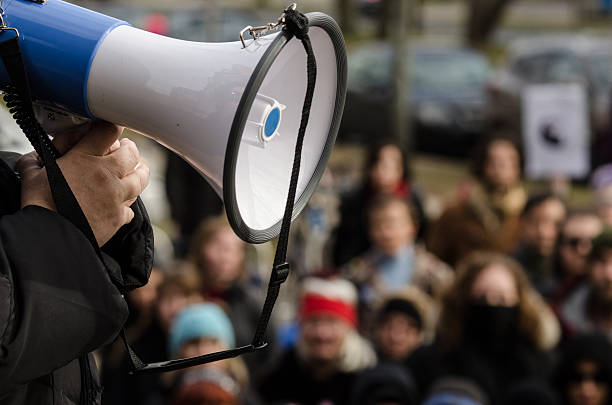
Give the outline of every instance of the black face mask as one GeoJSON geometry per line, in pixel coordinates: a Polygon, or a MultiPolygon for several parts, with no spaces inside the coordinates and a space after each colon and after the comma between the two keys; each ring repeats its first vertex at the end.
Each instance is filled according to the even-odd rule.
{"type": "Polygon", "coordinates": [[[474,303],[469,305],[466,315],[464,327],[464,335],[467,344],[485,351],[493,351],[502,350],[510,345],[514,344],[518,335],[518,306],[496,306],[478,303],[474,303]]]}

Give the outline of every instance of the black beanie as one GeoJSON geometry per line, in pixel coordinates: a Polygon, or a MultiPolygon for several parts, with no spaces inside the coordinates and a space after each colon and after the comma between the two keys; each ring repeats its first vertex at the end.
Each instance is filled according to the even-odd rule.
{"type": "Polygon", "coordinates": [[[390,314],[397,313],[402,314],[412,319],[415,323],[418,329],[422,330],[423,326],[423,322],[421,314],[414,304],[410,301],[405,299],[399,298],[393,298],[385,302],[380,312],[379,320],[384,321],[390,314]]]}

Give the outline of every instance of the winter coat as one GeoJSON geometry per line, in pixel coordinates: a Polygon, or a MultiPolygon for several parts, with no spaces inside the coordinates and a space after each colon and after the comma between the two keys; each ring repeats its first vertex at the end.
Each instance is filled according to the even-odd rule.
{"type": "Polygon", "coordinates": [[[514,249],[517,243],[519,226],[519,216],[523,208],[526,197],[524,189],[518,186],[510,191],[502,198],[492,201],[480,185],[472,185],[468,196],[447,208],[436,223],[431,227],[431,231],[428,237],[428,247],[431,252],[445,262],[454,267],[464,257],[470,253],[479,250],[489,250],[507,253],[514,249]]]}
{"type": "Polygon", "coordinates": [[[323,381],[314,379],[308,368],[299,357],[296,350],[292,349],[283,355],[277,367],[266,376],[259,388],[259,392],[265,403],[271,404],[298,403],[302,405],[308,405],[331,404],[336,405],[349,404],[350,390],[358,373],[351,372],[337,372],[323,381]]]}
{"type": "Polygon", "coordinates": [[[355,379],[363,370],[373,367],[377,361],[375,353],[369,342],[355,331],[350,331],[345,337],[336,367],[336,371],[323,379],[315,378],[311,367],[316,367],[305,362],[305,349],[302,342],[298,342],[297,347],[286,351],[275,366],[266,372],[258,385],[261,398],[268,404],[298,403],[302,405],[352,405],[349,399],[351,390],[355,379]]]}
{"type": "Polygon", "coordinates": [[[429,391],[433,383],[444,377],[462,377],[476,382],[486,393],[493,405],[500,403],[514,385],[528,379],[534,379],[539,380],[548,378],[552,369],[552,361],[547,353],[535,350],[525,342],[519,341],[497,353],[487,353],[474,345],[467,342],[458,349],[449,353],[440,349],[437,343],[419,348],[408,360],[408,366],[418,383],[420,392],[425,393],[429,391]]]}
{"type": "Polygon", "coordinates": [[[38,404],[72,405],[81,403],[81,381],[88,382],[90,403],[100,403],[101,388],[97,379],[93,360],[80,362],[79,358],[112,341],[117,335],[128,314],[127,306],[117,286],[111,282],[110,274],[123,291],[146,283],[150,272],[152,255],[152,230],[141,201],[132,206],[135,213],[134,221],[121,229],[103,248],[105,267],[84,235],[71,223],[56,213],[37,206],[30,206],[20,209],[20,185],[14,168],[19,155],[1,152],[0,157],[0,301],[0,404],[38,404]],[[81,367],[88,363],[90,370],[81,376],[81,367]]]}

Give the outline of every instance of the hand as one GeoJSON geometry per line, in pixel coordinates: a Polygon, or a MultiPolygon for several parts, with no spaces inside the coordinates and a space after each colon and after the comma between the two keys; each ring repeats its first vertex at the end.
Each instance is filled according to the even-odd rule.
{"type": "MultiPolygon", "coordinates": [[[[107,122],[94,122],[91,128],[75,145],[71,147],[74,138],[61,138],[53,141],[60,152],[69,149],[57,162],[61,170],[86,217],[99,245],[103,245],[117,232],[119,228],[133,219],[135,213],[129,208],[147,185],[149,178],[149,167],[142,161],[134,143],[127,139],[117,140],[123,129],[107,122]]],[[[46,171],[36,153],[30,153],[22,157],[17,167],[22,177],[22,197],[21,206],[35,205],[56,211],[47,178],[46,171]]]]}

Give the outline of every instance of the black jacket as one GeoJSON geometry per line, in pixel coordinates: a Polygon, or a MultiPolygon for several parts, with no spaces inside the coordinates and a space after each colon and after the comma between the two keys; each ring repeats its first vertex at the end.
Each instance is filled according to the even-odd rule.
{"type": "MultiPolygon", "coordinates": [[[[0,152],[0,404],[51,404],[60,405],[81,403],[81,364],[78,358],[112,341],[117,335],[128,314],[127,306],[117,286],[111,282],[108,271],[115,272],[114,279],[123,291],[146,283],[150,272],[153,240],[150,223],[140,200],[134,207],[136,220],[125,227],[104,247],[105,267],[84,235],[68,221],[56,213],[37,206],[30,206],[20,209],[20,183],[12,168],[19,156],[0,152]]],[[[94,376],[93,393],[99,403],[101,390],[94,376]]],[[[96,374],[91,360],[87,379],[96,374]]]]}
{"type": "Polygon", "coordinates": [[[317,405],[321,404],[346,405],[350,404],[350,390],[358,373],[338,372],[323,380],[316,380],[306,365],[299,359],[295,349],[290,349],[279,360],[278,365],[265,374],[259,385],[259,392],[265,403],[270,404],[298,403],[302,405],[317,405]]]}

